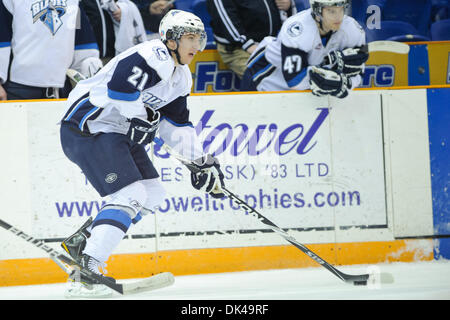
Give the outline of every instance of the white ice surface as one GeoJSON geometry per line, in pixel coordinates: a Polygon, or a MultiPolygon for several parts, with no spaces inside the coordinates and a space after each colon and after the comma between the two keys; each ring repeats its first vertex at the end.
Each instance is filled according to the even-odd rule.
{"type": "MultiPolygon", "coordinates": [[[[343,282],[323,267],[227,273],[184,276],[176,276],[173,286],[145,293],[123,296],[116,294],[110,299],[157,300],[311,300],[376,300],[380,299],[391,300],[411,300],[422,299],[445,300],[450,299],[450,261],[445,259],[440,261],[381,264],[376,265],[381,272],[388,272],[394,276],[395,282],[391,284],[384,284],[377,288],[362,287],[349,285],[343,282]]],[[[0,300],[30,300],[64,299],[65,284],[42,285],[5,287],[0,287],[0,300]]],[[[337,266],[340,271],[350,274],[358,274],[367,273],[368,265],[337,266]]]]}

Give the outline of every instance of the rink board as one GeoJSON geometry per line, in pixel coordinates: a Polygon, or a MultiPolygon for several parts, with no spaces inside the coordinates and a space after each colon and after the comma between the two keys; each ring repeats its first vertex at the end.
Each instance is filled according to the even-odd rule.
{"type": "MultiPolygon", "coordinates": [[[[432,240],[395,240],[409,237],[428,238],[433,235],[433,206],[431,194],[427,101],[427,89],[408,90],[357,90],[344,100],[313,97],[310,92],[249,94],[218,94],[192,95],[189,100],[192,121],[206,151],[215,153],[222,163],[228,187],[279,226],[285,229],[299,241],[309,245],[330,262],[338,264],[369,263],[388,261],[411,261],[434,258],[432,240]]],[[[190,184],[187,170],[160,150],[148,149],[169,195],[158,213],[144,218],[140,223],[130,228],[127,238],[121,243],[108,263],[108,269],[119,278],[137,277],[171,269],[176,274],[187,274],[309,266],[315,264],[268,228],[249,216],[228,200],[217,201],[195,192],[190,184]]],[[[12,134],[0,138],[6,154],[0,161],[6,170],[0,197],[6,207],[1,214],[1,218],[57,248],[61,239],[71,233],[91,215],[95,216],[105,199],[99,198],[78,168],[67,160],[60,149],[58,122],[64,111],[64,101],[42,101],[38,102],[11,102],[2,104],[0,125],[12,134]],[[13,122],[7,119],[21,119],[13,122]]],[[[39,250],[2,231],[0,249],[0,285],[35,283],[43,278],[53,282],[58,273],[39,250]],[[21,278],[14,269],[18,267],[29,272],[21,278]]]]}

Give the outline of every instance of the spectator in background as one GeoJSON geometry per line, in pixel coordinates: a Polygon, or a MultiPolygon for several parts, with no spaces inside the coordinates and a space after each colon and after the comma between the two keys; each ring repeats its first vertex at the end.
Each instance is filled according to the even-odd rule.
{"type": "Polygon", "coordinates": [[[58,2],[31,2],[27,0],[0,0],[0,100],[8,100],[59,98],[67,97],[71,88],[63,91],[66,80],[66,73],[69,68],[75,69],[87,77],[92,76],[102,67],[98,49],[92,29],[84,12],[78,8],[78,0],[69,0],[58,2]]]}
{"type": "Polygon", "coordinates": [[[170,10],[175,8],[174,1],[166,0],[130,0],[135,3],[139,10],[141,14],[147,34],[149,39],[159,38],[159,25],[161,20],[166,13],[170,10]]]}
{"type": "Polygon", "coordinates": [[[207,4],[207,9],[211,16],[211,24],[218,51],[224,63],[241,78],[245,70],[247,60],[258,44],[265,36],[276,36],[281,28],[283,22],[290,16],[297,12],[294,0],[206,0],[207,4]]]}
{"type": "Polygon", "coordinates": [[[95,34],[100,50],[100,56],[105,64],[116,55],[135,45],[136,45],[146,40],[146,34],[142,18],[138,9],[134,3],[129,0],[81,0],[80,5],[85,11],[94,29],[95,34]]]}
{"type": "MultiPolygon", "coordinates": [[[[100,52],[100,57],[105,65],[110,60],[115,56],[115,47],[114,49],[115,40],[113,16],[109,13],[107,9],[102,9],[102,4],[101,0],[80,0],[80,6],[85,12],[89,20],[94,32],[100,52]]],[[[116,15],[120,20],[120,15],[116,15]]]]}

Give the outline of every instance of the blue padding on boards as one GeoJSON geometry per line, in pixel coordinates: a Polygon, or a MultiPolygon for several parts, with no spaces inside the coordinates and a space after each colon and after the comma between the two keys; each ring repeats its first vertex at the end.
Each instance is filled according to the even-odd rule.
{"type": "Polygon", "coordinates": [[[436,260],[443,259],[450,259],[450,238],[443,238],[439,239],[435,239],[434,246],[434,257],[436,260]]]}
{"type": "Polygon", "coordinates": [[[429,68],[428,49],[426,44],[419,45],[410,45],[410,49],[408,57],[408,86],[426,85],[430,84],[429,68]]]}
{"type": "MultiPolygon", "coordinates": [[[[439,236],[446,235],[450,235],[450,199],[449,195],[450,187],[450,131],[449,127],[450,121],[450,88],[441,88],[439,89],[427,89],[428,111],[429,140],[430,146],[430,162],[431,178],[433,210],[434,234],[439,236]]],[[[439,247],[434,249],[438,255],[450,257],[450,246],[445,238],[435,242],[439,247]]]]}

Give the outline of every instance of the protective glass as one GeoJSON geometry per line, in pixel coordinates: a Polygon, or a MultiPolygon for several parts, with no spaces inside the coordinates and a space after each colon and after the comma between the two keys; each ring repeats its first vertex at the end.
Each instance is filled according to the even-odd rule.
{"type": "Polygon", "coordinates": [[[182,37],[180,39],[180,44],[181,42],[183,46],[190,48],[194,48],[197,50],[202,51],[205,49],[206,43],[206,39],[207,37],[205,32],[203,31],[197,30],[193,32],[188,32],[184,33],[182,37]]]}

